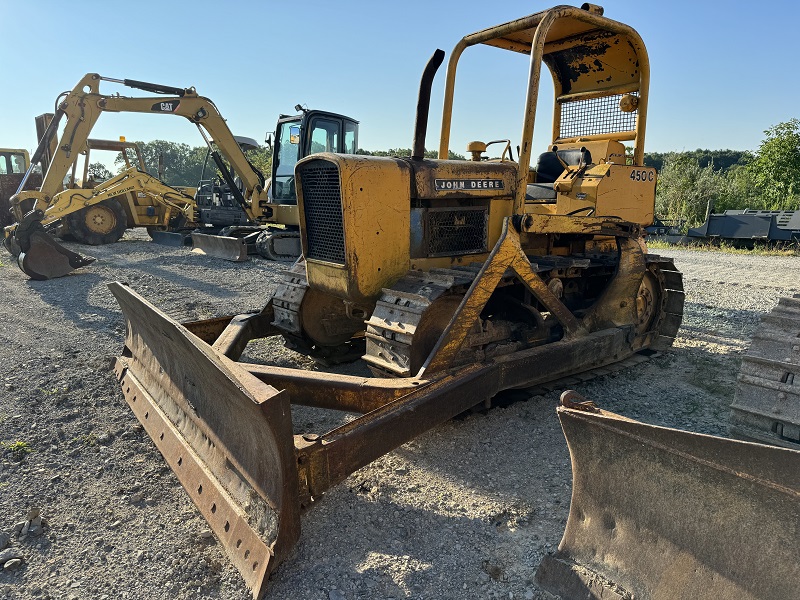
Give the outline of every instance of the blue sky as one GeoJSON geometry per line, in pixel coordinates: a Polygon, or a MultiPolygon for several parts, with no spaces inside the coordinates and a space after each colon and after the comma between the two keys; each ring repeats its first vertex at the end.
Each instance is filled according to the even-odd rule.
{"type": "MultiPolygon", "coordinates": [[[[72,2],[0,0],[0,17],[6,54],[0,99],[0,146],[32,148],[36,145],[33,116],[51,110],[57,94],[70,88],[87,72],[183,87],[192,86],[215,102],[234,133],[262,140],[280,113],[292,113],[296,103],[346,114],[361,121],[360,147],[372,150],[411,146],[417,88],[426,60],[438,46],[448,53],[463,35],[550,7],[538,1],[477,2],[473,1],[263,1],[194,2],[141,0],[128,3],[89,0],[72,2]]],[[[793,2],[638,2],[610,0],[601,3],[607,16],[635,27],[647,45],[651,62],[651,91],[646,147],[649,151],[712,149],[756,149],[767,127],[800,115],[800,78],[796,62],[800,4],[793,2]]],[[[459,69],[451,149],[463,153],[468,140],[508,138],[519,144],[528,58],[487,47],[466,50],[459,69]]],[[[170,116],[106,114],[98,123],[92,137],[135,140],[165,139],[196,145],[204,143],[190,122],[170,116]]],[[[436,78],[426,147],[437,149],[444,74],[444,65],[436,78]]],[[[540,114],[534,151],[548,143],[549,115],[540,114]]],[[[140,92],[106,83],[100,91],[136,95],[140,92]]]]}

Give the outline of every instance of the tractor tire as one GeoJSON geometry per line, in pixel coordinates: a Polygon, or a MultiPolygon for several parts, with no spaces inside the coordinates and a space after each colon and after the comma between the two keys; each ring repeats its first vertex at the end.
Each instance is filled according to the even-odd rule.
{"type": "Polygon", "coordinates": [[[113,198],[70,214],[65,217],[70,235],[79,243],[91,245],[101,245],[115,243],[121,238],[127,227],[127,217],[120,203],[113,198]]]}

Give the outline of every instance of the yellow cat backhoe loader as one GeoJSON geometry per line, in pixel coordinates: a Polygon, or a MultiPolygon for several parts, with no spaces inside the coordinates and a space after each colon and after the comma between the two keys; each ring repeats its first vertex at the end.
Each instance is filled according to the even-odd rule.
{"type": "Polygon", "coordinates": [[[468,35],[456,44],[448,63],[438,161],[423,158],[431,85],[444,53],[437,50],[421,77],[412,157],[405,159],[321,153],[302,159],[295,169],[304,259],[287,272],[275,295],[259,313],[178,324],[123,284],[110,284],[128,321],[125,348],[115,367],[126,400],[220,540],[258,599],[264,594],[267,575],[289,554],[300,533],[300,513],[349,474],[425,431],[507,389],[526,387],[591,370],[671,344],[681,322],[683,307],[682,277],[670,260],[647,253],[642,229],[654,219],[655,171],[642,165],[649,85],[649,60],[641,38],[631,27],[604,17],[599,6],[560,6],[468,35]],[[481,44],[529,56],[530,64],[517,160],[511,160],[511,142],[504,140],[501,160],[483,160],[484,142],[470,143],[473,161],[447,161],[457,68],[466,49],[481,44]],[[367,378],[239,362],[250,340],[282,334],[288,345],[330,362],[360,354],[376,376],[367,378]],[[534,124],[542,65],[549,67],[556,98],[548,149],[531,169],[534,124]],[[292,431],[292,404],[356,413],[347,423],[328,432],[292,431]],[[623,141],[633,145],[628,159],[623,141]]]}
{"type": "Polygon", "coordinates": [[[88,139],[85,150],[80,153],[84,160],[82,170],[78,170],[79,160],[75,161],[65,183],[65,191],[56,194],[41,224],[46,227],[58,220],[57,234],[61,237],[68,236],[82,244],[99,245],[113,243],[120,239],[126,228],[135,227],[145,227],[149,230],[158,230],[194,222],[197,208],[192,197],[181,190],[168,186],[146,172],[146,166],[139,146],[120,137],[120,141],[88,139]],[[92,151],[106,151],[122,157],[125,167],[120,173],[105,180],[97,180],[91,170],[92,151]],[[92,191],[78,192],[79,188],[92,191]]]}
{"type": "MultiPolygon", "coordinates": [[[[184,89],[125,79],[120,80],[87,73],[72,90],[59,96],[55,116],[46,128],[31,162],[35,165],[48,155],[49,164],[39,191],[23,191],[25,182],[31,174],[32,166],[27,171],[18,192],[10,200],[12,213],[18,225],[5,228],[6,247],[17,256],[26,255],[18,263],[29,276],[37,278],[60,277],[92,261],[62,247],[47,234],[43,225],[49,211],[61,211],[55,198],[61,190],[63,176],[67,173],[84,147],[89,134],[100,115],[106,112],[134,112],[179,115],[194,123],[210,148],[213,139],[212,157],[222,178],[236,201],[254,225],[273,223],[296,226],[298,222],[296,205],[268,199],[267,182],[259,170],[249,163],[213,102],[197,94],[194,88],[184,89]],[[100,93],[100,81],[111,82],[161,95],[153,97],[132,97],[100,93]],[[59,138],[61,120],[66,120],[59,138]]],[[[116,193],[126,191],[124,184],[116,193]]],[[[97,202],[90,198],[88,206],[97,202]]]]}
{"type": "MultiPolygon", "coordinates": [[[[7,226],[4,241],[8,250],[17,257],[17,263],[24,272],[34,279],[46,279],[63,274],[65,260],[70,271],[74,265],[69,265],[70,258],[87,265],[93,259],[68,252],[45,232],[49,231],[60,237],[68,237],[81,243],[95,245],[113,243],[119,240],[128,227],[168,228],[176,222],[189,223],[195,220],[195,203],[192,197],[163,183],[146,172],[140,150],[136,144],[123,141],[87,139],[82,151],[76,154],[69,173],[57,173],[48,170],[52,177],[61,177],[62,189],[54,194],[43,217],[32,219],[30,213],[18,223],[7,226]],[[123,156],[126,167],[122,172],[105,181],[97,180],[90,169],[92,150],[109,151],[123,156]],[[78,171],[79,156],[84,158],[83,167],[78,171]],[[20,241],[24,241],[26,250],[20,247],[20,241]],[[58,258],[52,261],[54,253],[58,258]]],[[[50,164],[45,156],[42,161],[43,166],[50,164]]]]}

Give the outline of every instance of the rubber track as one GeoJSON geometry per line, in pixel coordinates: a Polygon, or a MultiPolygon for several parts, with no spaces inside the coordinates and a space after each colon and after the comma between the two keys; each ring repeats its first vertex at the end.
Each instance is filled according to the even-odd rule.
{"type": "Polygon", "coordinates": [[[743,358],[731,411],[730,433],[734,437],[800,450],[800,293],[790,298],[781,298],[778,304],[771,312],[764,315],[747,352],[743,358]]]}
{"type": "Polygon", "coordinates": [[[255,245],[256,251],[261,257],[276,261],[296,261],[301,253],[300,248],[300,236],[299,232],[293,231],[286,232],[272,231],[267,231],[259,235],[256,240],[255,245]],[[276,249],[281,246],[294,249],[292,253],[278,252],[276,249]]]}

